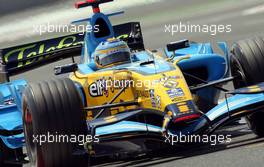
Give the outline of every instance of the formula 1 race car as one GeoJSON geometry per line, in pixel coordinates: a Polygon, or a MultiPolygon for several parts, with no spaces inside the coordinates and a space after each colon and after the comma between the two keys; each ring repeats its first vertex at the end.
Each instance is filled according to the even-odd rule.
{"type": "Polygon", "coordinates": [[[30,162],[34,166],[48,167],[71,166],[88,166],[92,157],[103,156],[110,152],[114,154],[124,152],[126,147],[131,147],[135,152],[139,151],[134,144],[140,142],[141,149],[152,149],[154,143],[168,144],[166,140],[168,135],[210,135],[218,128],[235,119],[245,116],[251,130],[260,137],[264,136],[264,124],[261,123],[264,118],[264,75],[264,39],[259,37],[240,41],[234,44],[230,52],[225,42],[218,43],[219,48],[223,51],[223,55],[215,54],[210,43],[196,43],[185,40],[169,43],[165,49],[149,50],[145,49],[141,30],[139,22],[133,22],[112,26],[108,17],[123,13],[119,12],[108,14],[102,14],[98,5],[114,0],[89,0],[75,4],[77,8],[92,6],[94,14],[91,18],[76,21],[72,23],[88,22],[94,29],[84,35],[74,34],[62,37],[4,49],[1,51],[0,120],[0,166],[9,163],[19,166],[19,162],[23,159],[22,147],[26,144],[27,152],[30,162]],[[69,77],[29,84],[25,80],[9,81],[9,77],[41,66],[52,62],[72,57],[73,63],[61,66],[55,67],[55,75],[70,73],[69,77]],[[227,90],[221,86],[231,80],[234,84],[235,90],[227,90]],[[220,91],[225,93],[225,100],[218,104],[220,91]],[[81,60],[79,64],[75,63],[74,57],[81,55],[81,60]],[[130,144],[121,145],[125,141],[130,144]]]}

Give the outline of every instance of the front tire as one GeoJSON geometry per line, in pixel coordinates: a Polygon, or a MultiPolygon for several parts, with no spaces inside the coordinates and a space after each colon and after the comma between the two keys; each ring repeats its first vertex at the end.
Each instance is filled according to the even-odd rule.
{"type": "Polygon", "coordinates": [[[84,155],[74,156],[73,153],[84,148],[77,143],[73,143],[69,141],[61,141],[62,139],[56,141],[56,137],[60,135],[70,137],[71,135],[78,136],[87,134],[87,130],[84,111],[82,111],[83,105],[79,94],[73,82],[69,79],[59,79],[57,80],[53,80],[49,82],[43,82],[35,84],[31,84],[25,89],[23,97],[23,123],[25,134],[27,151],[32,166],[45,167],[65,167],[82,166],[86,167],[88,164],[88,158],[84,155]],[[52,141],[54,142],[47,142],[40,143],[40,136],[47,139],[48,136],[53,136],[52,141]],[[35,140],[37,136],[39,140],[35,140]]]}
{"type": "MultiPolygon", "coordinates": [[[[255,37],[255,38],[243,40],[239,41],[233,45],[231,52],[232,53],[231,60],[231,70],[232,76],[237,77],[234,81],[234,85],[235,89],[236,89],[257,84],[264,81],[264,39],[260,37],[255,37]]],[[[263,125],[264,117],[264,111],[260,111],[262,112],[257,112],[246,117],[246,119],[250,128],[256,135],[260,137],[264,137],[264,123],[263,125]]]]}

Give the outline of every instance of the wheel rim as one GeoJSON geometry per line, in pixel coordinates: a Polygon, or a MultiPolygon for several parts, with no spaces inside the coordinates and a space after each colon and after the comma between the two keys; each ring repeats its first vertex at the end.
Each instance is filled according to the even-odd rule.
{"type": "Polygon", "coordinates": [[[44,167],[43,155],[42,154],[41,149],[38,148],[38,143],[35,141],[34,143],[34,129],[32,115],[32,110],[31,112],[26,101],[25,99],[23,102],[23,115],[24,121],[23,125],[24,127],[24,131],[26,142],[27,154],[29,158],[30,162],[32,166],[40,167],[44,167]]]}
{"type": "Polygon", "coordinates": [[[240,88],[248,86],[247,79],[243,69],[241,65],[236,58],[233,57],[232,61],[231,72],[232,74],[235,78],[233,82],[235,88],[240,88]]]}

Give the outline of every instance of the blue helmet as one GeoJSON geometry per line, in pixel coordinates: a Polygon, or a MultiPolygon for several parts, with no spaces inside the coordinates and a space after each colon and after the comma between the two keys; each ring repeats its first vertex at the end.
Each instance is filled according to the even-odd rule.
{"type": "Polygon", "coordinates": [[[109,67],[115,65],[127,63],[131,62],[131,54],[130,49],[127,44],[127,43],[123,41],[118,39],[112,38],[113,39],[109,39],[105,42],[101,42],[97,47],[94,52],[94,59],[95,63],[98,68],[109,67]]]}

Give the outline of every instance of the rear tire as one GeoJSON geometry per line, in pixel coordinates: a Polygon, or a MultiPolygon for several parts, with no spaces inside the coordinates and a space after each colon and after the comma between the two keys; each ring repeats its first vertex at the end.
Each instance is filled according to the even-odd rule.
{"type": "Polygon", "coordinates": [[[45,135],[47,140],[49,135],[57,136],[61,135],[70,137],[72,135],[76,136],[87,135],[87,130],[84,111],[82,110],[83,106],[80,96],[73,82],[69,79],[59,79],[57,80],[53,80],[49,82],[43,82],[35,84],[31,84],[25,89],[23,97],[23,123],[26,141],[26,146],[29,158],[32,166],[45,167],[59,167],[88,166],[88,158],[84,155],[74,156],[73,153],[84,148],[78,144],[80,143],[74,143],[67,141],[56,141],[56,138],[50,137],[50,140],[55,142],[47,142],[41,143],[33,138],[38,135],[38,141],[41,135],[45,135]]]}
{"type": "MultiPolygon", "coordinates": [[[[236,89],[257,84],[264,81],[264,39],[260,37],[255,37],[255,38],[243,40],[239,41],[233,45],[231,52],[232,53],[231,60],[231,70],[232,76],[238,77],[234,81],[234,85],[235,89],[236,89]]],[[[254,133],[260,137],[264,137],[264,123],[263,125],[264,117],[264,110],[250,115],[246,117],[246,119],[250,128],[254,133]]]]}

